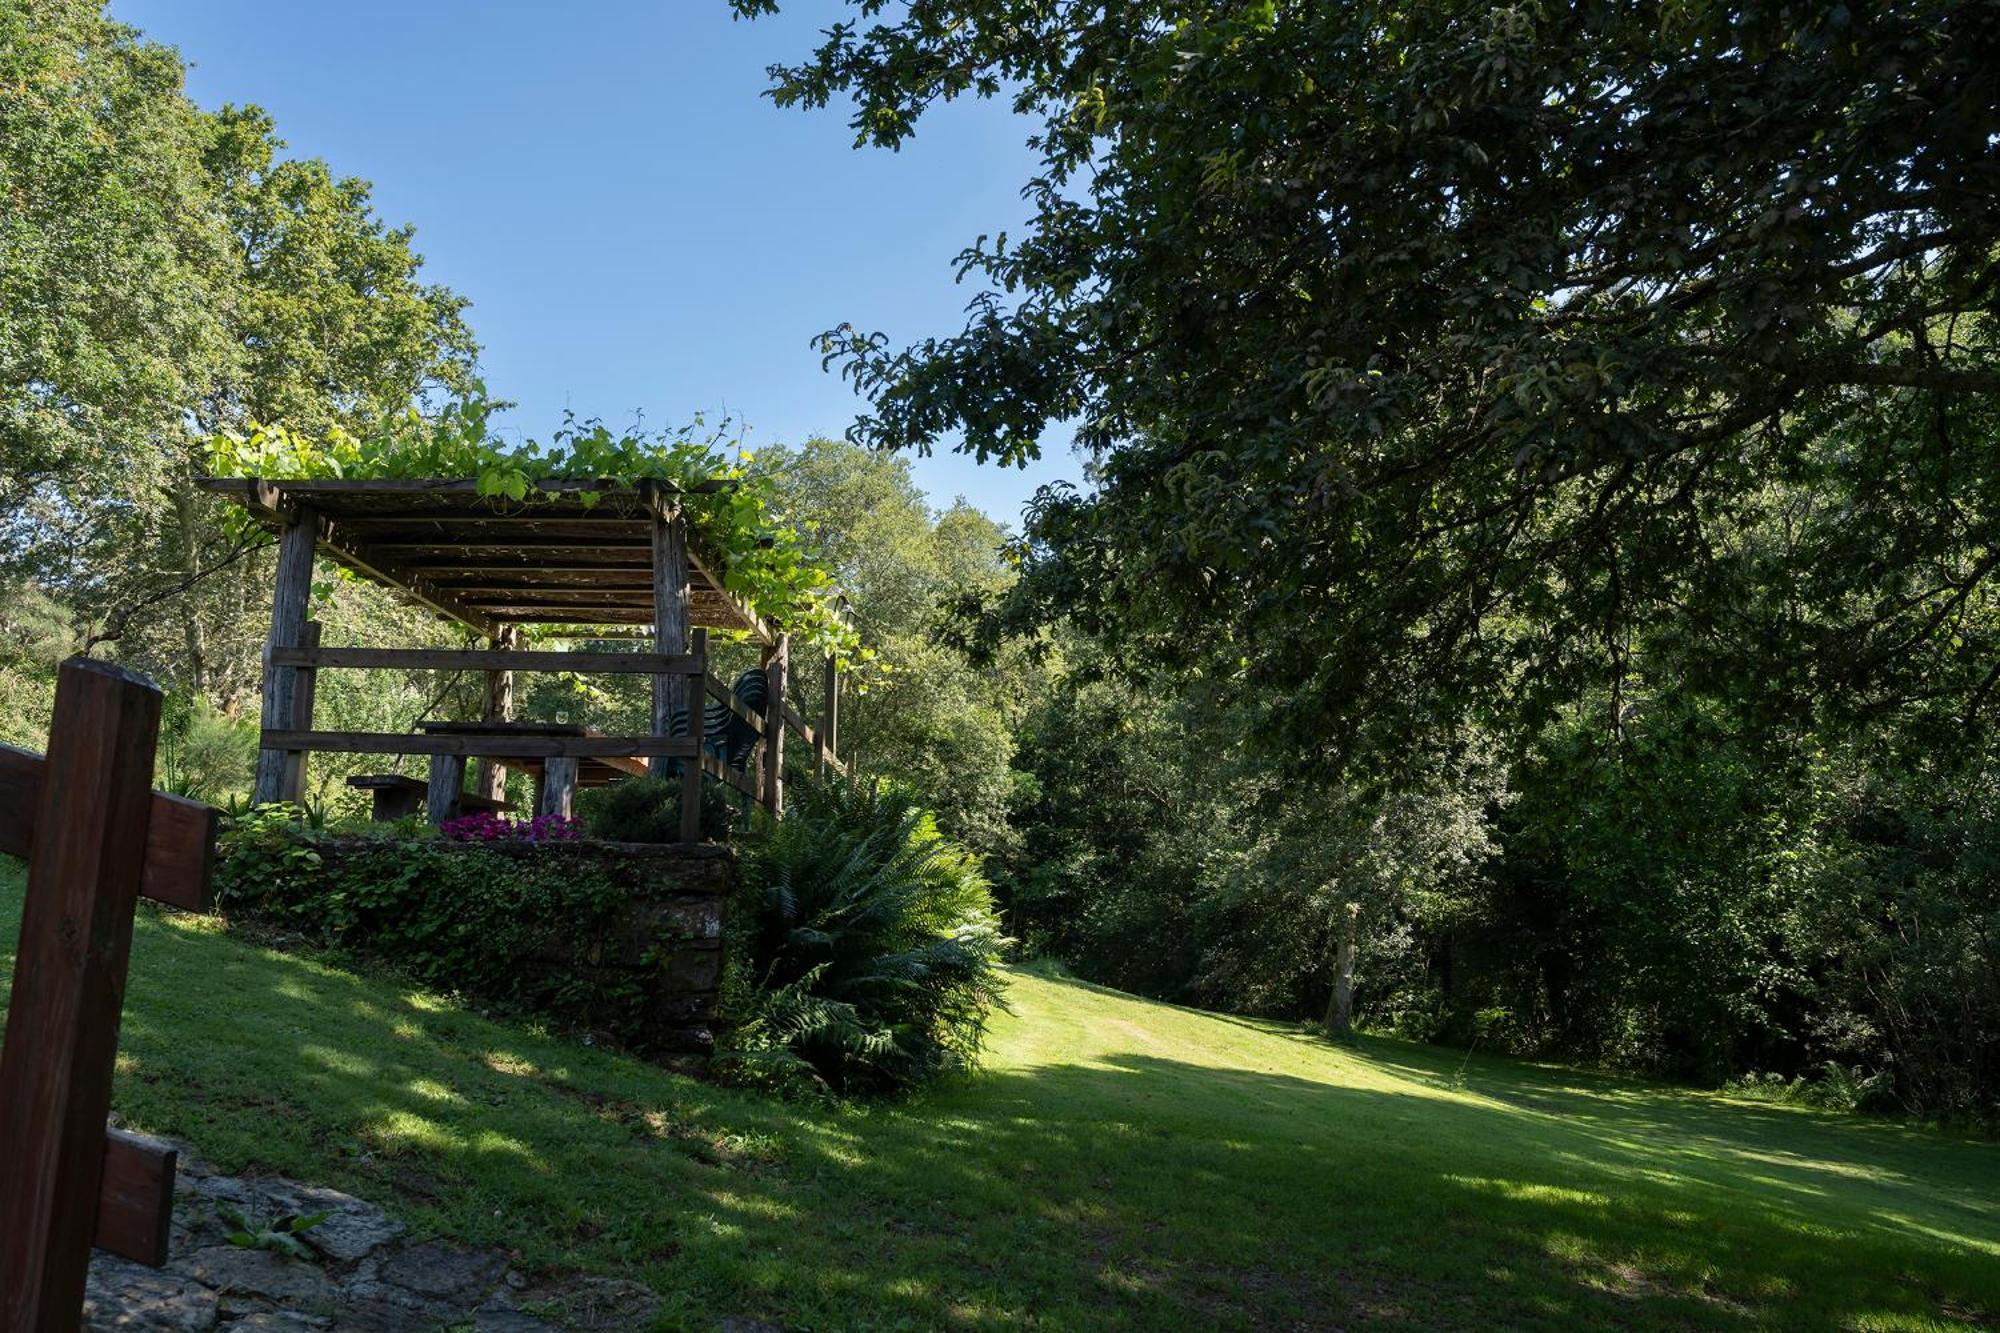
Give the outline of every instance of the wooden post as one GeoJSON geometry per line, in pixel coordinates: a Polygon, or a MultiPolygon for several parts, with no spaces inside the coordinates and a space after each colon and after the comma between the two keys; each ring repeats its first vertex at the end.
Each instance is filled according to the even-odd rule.
{"type": "Polygon", "coordinates": [[[830,653],[825,657],[822,712],[816,738],[816,771],[821,778],[825,778],[828,758],[838,759],[838,747],[839,670],[837,658],[830,653]]]}
{"type": "Polygon", "coordinates": [[[707,665],[708,636],[706,628],[696,628],[692,634],[692,653],[701,660],[701,674],[686,677],[692,701],[688,711],[688,734],[694,746],[694,755],[683,761],[680,826],[680,837],[683,842],[701,841],[702,767],[706,697],[705,680],[707,665]]]}
{"type": "MultiPolygon", "coordinates": [[[[288,729],[294,716],[295,668],[273,666],[267,656],[271,649],[297,647],[307,619],[319,518],[310,506],[293,509],[280,539],[274,590],[272,618],[263,678],[262,725],[266,731],[288,729]]],[[[254,794],[256,804],[284,801],[290,761],[282,751],[260,750],[254,794]]]]}
{"type": "Polygon", "coordinates": [[[150,787],[161,702],[152,684],[103,662],[71,658],[59,671],[51,736],[31,837],[30,865],[4,1045],[0,1047],[0,1327],[12,1333],[51,1333],[78,1327],[106,1157],[106,1129],[135,906],[144,870],[153,799],[150,787]]]}
{"type": "Polygon", "coordinates": [[[549,757],[544,762],[543,780],[538,801],[537,815],[571,815],[578,773],[578,760],[573,757],[549,757]]]}
{"type": "Polygon", "coordinates": [[[432,823],[440,825],[458,814],[464,787],[467,760],[464,755],[437,754],[431,757],[426,798],[427,817],[432,823]]]}
{"type": "Polygon", "coordinates": [[[766,667],[769,684],[765,720],[764,804],[774,817],[782,816],[783,794],[783,775],[784,709],[788,655],[788,637],[780,633],[772,648],[766,667]]]}
{"type": "MultiPolygon", "coordinates": [[[[689,569],[684,518],[678,507],[665,508],[656,497],[653,502],[652,546],[654,610],[654,651],[678,655],[686,651],[689,623],[689,569]]],[[[653,674],[652,735],[667,736],[672,713],[683,708],[691,714],[702,705],[699,696],[691,704],[687,691],[687,676],[653,674]]],[[[671,761],[655,757],[651,766],[655,776],[664,775],[671,761]]]]}
{"type": "MultiPolygon", "coordinates": [[[[295,668],[291,727],[297,730],[313,730],[317,669],[310,667],[295,668]]],[[[297,804],[303,803],[306,788],[307,756],[303,751],[284,751],[284,775],[280,799],[297,804]]],[[[314,620],[306,620],[301,628],[298,647],[312,649],[319,647],[322,630],[321,624],[314,620]]]]}
{"type": "MultiPolygon", "coordinates": [[[[511,719],[513,688],[513,674],[511,670],[488,670],[486,674],[486,697],[483,720],[503,722],[511,719]]],[[[504,765],[492,759],[482,758],[478,761],[474,788],[478,794],[493,800],[504,799],[507,771],[504,765]]],[[[519,627],[508,624],[490,639],[491,645],[495,650],[511,650],[517,645],[519,627]]]]}

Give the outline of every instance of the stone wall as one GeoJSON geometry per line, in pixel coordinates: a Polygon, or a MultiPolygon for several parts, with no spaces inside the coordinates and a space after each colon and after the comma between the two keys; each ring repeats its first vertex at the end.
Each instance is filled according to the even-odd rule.
{"type": "MultiPolygon", "coordinates": [[[[584,871],[603,872],[630,894],[616,924],[588,939],[554,933],[531,955],[527,966],[547,968],[551,978],[584,980],[593,996],[629,996],[635,986],[641,995],[643,1039],[636,1043],[647,1053],[707,1054],[712,1048],[722,970],[726,906],[736,884],[737,862],[733,848],[716,845],[659,845],[590,841],[533,845],[498,841],[478,843],[430,842],[425,848],[448,854],[532,858],[538,874],[558,877],[584,871]]],[[[382,843],[368,839],[332,839],[318,845],[328,871],[336,873],[343,856],[380,855],[382,843]]],[[[588,1012],[586,1022],[609,1031],[620,1028],[628,1013],[621,998],[618,1012],[588,1012]]]]}

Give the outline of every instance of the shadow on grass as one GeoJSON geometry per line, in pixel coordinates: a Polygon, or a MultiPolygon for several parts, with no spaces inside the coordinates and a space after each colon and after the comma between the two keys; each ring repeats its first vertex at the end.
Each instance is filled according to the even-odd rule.
{"type": "MultiPolygon", "coordinates": [[[[1318,1079],[1119,1050],[995,1072],[914,1103],[865,1111],[801,1109],[707,1086],[300,959],[246,947],[209,925],[141,917],[117,1103],[140,1126],[185,1137],[224,1166],[285,1172],[380,1199],[424,1231],[511,1249],[528,1270],[582,1269],[638,1278],[662,1293],[670,1325],[704,1327],[720,1316],[761,1317],[788,1326],[1310,1327],[1804,1327],[1975,1319],[2000,1307],[1991,1150],[1768,1108],[1731,1106],[1557,1070],[1475,1060],[1462,1091],[1448,1086],[1459,1055],[1386,1041],[1329,1049],[1279,1025],[1258,1025],[1265,1038],[1307,1042],[1318,1079]]],[[[1133,1004],[1123,996],[1044,975],[1050,1002],[1133,1004]]],[[[0,932],[14,933],[17,894],[0,906],[0,932]]]]}

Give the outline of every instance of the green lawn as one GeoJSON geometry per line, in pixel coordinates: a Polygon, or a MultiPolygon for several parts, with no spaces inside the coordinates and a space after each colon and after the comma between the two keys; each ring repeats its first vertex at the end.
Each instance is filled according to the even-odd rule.
{"type": "MultiPolygon", "coordinates": [[[[516,1249],[526,1267],[609,1271],[651,1283],[667,1300],[667,1327],[711,1328],[721,1316],[758,1317],[789,1327],[1335,1327],[1373,1320],[1391,1327],[1973,1328],[2000,1315],[2000,1147],[1906,1129],[1475,1057],[1457,1084],[1458,1054],[1384,1039],[1340,1050],[1288,1026],[1200,1014],[1037,973],[1018,973],[983,1078],[906,1106],[860,1111],[803,1110],[733,1093],[460,1010],[387,982],[253,947],[206,921],[141,912],[116,1102],[135,1127],[176,1134],[229,1169],[253,1165],[348,1189],[388,1205],[419,1229],[516,1249]]],[[[21,898],[18,872],[0,869],[0,932],[9,973],[21,898]]]]}

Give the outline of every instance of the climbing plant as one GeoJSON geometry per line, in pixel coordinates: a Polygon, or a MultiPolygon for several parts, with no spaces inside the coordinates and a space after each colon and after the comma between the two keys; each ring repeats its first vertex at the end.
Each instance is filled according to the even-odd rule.
{"type": "MultiPolygon", "coordinates": [[[[618,489],[654,481],[681,492],[693,542],[710,558],[725,587],[759,614],[781,625],[800,647],[832,653],[851,668],[877,666],[841,613],[834,576],[802,548],[796,532],[781,519],[780,493],[772,476],[753,467],[753,458],[724,425],[713,429],[700,417],[678,429],[614,432],[601,421],[568,415],[546,446],[530,439],[514,445],[495,438],[490,417],[503,406],[478,387],[427,415],[412,407],[385,417],[365,435],[336,426],[319,435],[296,431],[282,424],[257,424],[246,432],[216,434],[209,443],[213,473],[275,480],[471,478],[497,508],[523,501],[539,482],[554,479],[599,481],[618,489]]],[[[588,490],[578,494],[585,506],[597,504],[602,493],[588,490]]]]}

